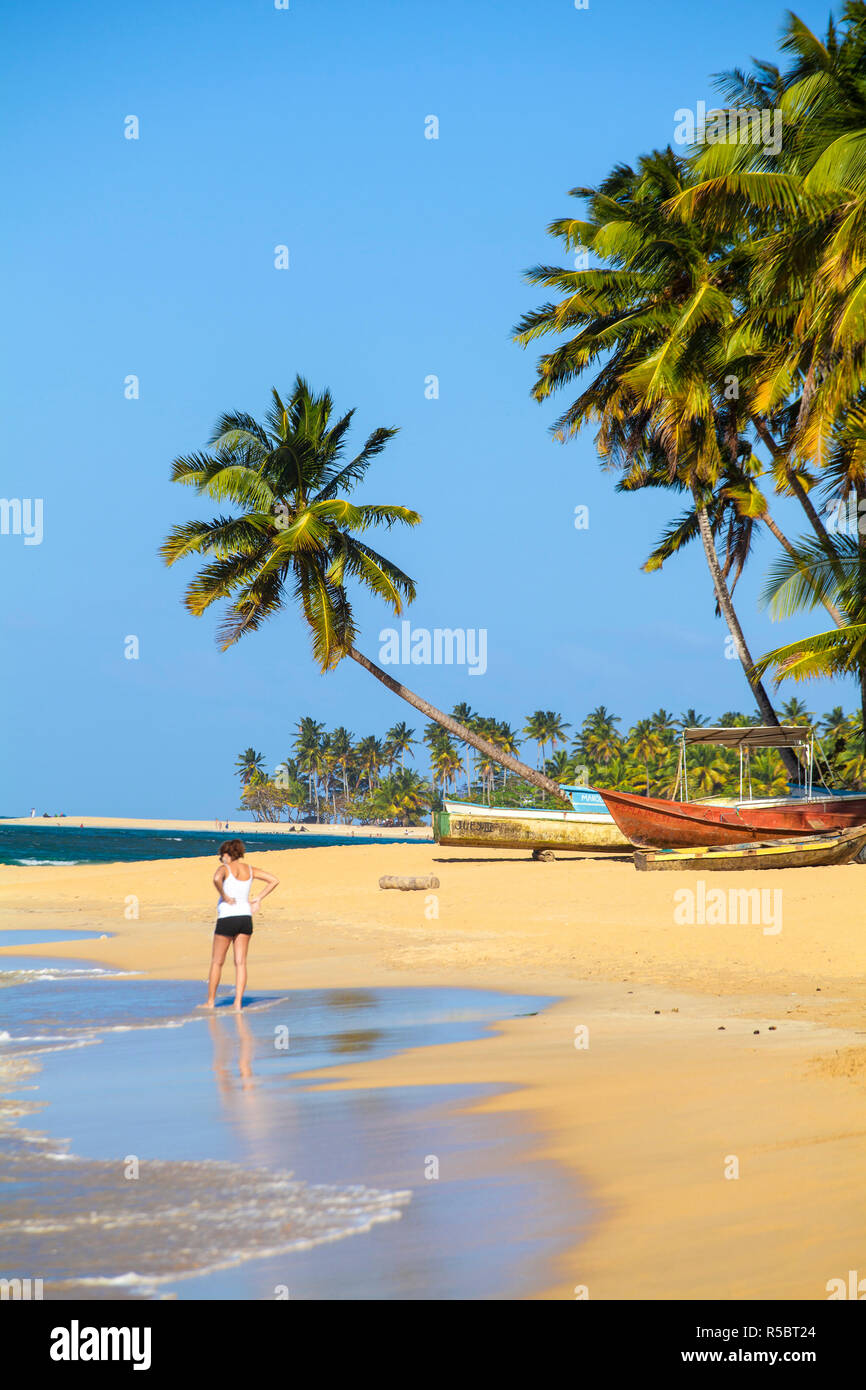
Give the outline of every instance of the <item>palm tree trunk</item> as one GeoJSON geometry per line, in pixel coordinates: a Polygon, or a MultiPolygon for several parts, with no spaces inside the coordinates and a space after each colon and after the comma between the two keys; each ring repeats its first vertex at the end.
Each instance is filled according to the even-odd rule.
{"type": "MultiPolygon", "coordinates": [[[[800,562],[796,549],[782,532],[770,515],[769,511],[764,512],[762,519],[771,531],[774,536],[791,557],[797,561],[802,572],[808,577],[809,572],[805,562],[800,562]]],[[[829,599],[821,599],[823,605],[838,628],[846,626],[845,621],[839,611],[829,599]]]]}
{"type": "Polygon", "coordinates": [[[570,801],[555,782],[499,749],[487,740],[471,731],[390,676],[363,654],[353,647],[349,647],[346,652],[360,665],[379,680],[388,689],[408,702],[428,719],[438,723],[454,737],[469,745],[521,778],[561,799],[569,805],[570,801]]]}
{"type": "Polygon", "coordinates": [[[752,422],[760,437],[770,451],[775,461],[784,464],[786,479],[805,512],[823,548],[830,553],[832,548],[827,532],[806,491],[790,464],[787,454],[777,443],[767,426],[759,417],[752,416],[752,422]]]}
{"type": "MultiPolygon", "coordinates": [[[[700,501],[697,488],[693,486],[692,490],[703,544],[718,603],[732,637],[746,677],[765,724],[779,726],[780,722],[759,678],[754,674],[754,663],[748,648],[720,568],[706,508],[700,501]]],[[[790,779],[799,780],[802,774],[802,769],[792,750],[787,748],[779,748],[779,753],[790,779]]]]}
{"type": "MultiPolygon", "coordinates": [[[[862,731],[864,752],[866,752],[866,656],[861,655],[858,662],[861,703],[862,731]]],[[[866,538],[860,530],[858,522],[858,556],[860,573],[859,578],[859,590],[861,597],[866,593],[866,538]]],[[[858,480],[856,487],[857,515],[859,520],[862,514],[862,503],[866,493],[866,486],[858,480]]]]}

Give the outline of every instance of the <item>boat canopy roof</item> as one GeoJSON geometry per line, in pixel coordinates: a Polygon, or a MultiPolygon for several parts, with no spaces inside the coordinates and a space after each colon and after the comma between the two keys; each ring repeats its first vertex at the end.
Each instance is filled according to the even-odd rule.
{"type": "Polygon", "coordinates": [[[808,726],[796,725],[764,726],[749,725],[740,727],[698,727],[684,729],[682,735],[685,744],[714,744],[737,748],[790,747],[810,744],[813,733],[808,726]]]}

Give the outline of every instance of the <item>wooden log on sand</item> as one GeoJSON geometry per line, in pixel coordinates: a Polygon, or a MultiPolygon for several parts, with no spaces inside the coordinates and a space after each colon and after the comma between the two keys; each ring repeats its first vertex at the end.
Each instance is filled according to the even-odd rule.
{"type": "Polygon", "coordinates": [[[438,889],[440,885],[439,880],[435,875],[409,877],[403,876],[382,876],[379,880],[379,889],[397,889],[403,891],[417,891],[433,889],[438,889]]]}

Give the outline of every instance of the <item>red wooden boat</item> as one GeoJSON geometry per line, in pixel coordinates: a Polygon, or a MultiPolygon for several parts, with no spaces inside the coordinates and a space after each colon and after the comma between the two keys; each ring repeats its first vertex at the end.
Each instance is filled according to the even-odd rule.
{"type": "Polygon", "coordinates": [[[733,807],[661,799],[598,789],[620,831],[636,846],[650,848],[685,848],[732,844],[798,836],[811,833],[840,831],[866,824],[866,798],[838,798],[803,800],[790,804],[758,809],[748,805],[733,807]]]}

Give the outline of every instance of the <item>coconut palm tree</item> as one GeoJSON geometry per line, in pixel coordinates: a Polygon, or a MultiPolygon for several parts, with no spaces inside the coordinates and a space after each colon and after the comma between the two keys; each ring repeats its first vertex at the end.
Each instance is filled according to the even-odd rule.
{"type": "Polygon", "coordinates": [[[308,804],[308,790],[302,779],[301,772],[295,759],[288,757],[275,770],[273,781],[276,788],[279,793],[281,803],[288,812],[303,810],[308,804]]]}
{"type": "Polygon", "coordinates": [[[681,714],[678,721],[680,728],[692,728],[705,727],[709,725],[710,721],[708,717],[698,714],[692,707],[681,714]]]}
{"type": "MultiPolygon", "coordinates": [[[[676,215],[724,227],[742,244],[748,268],[748,293],[743,297],[739,336],[750,365],[739,378],[760,435],[774,458],[801,468],[803,460],[817,461],[862,386],[866,340],[863,321],[864,220],[866,216],[866,100],[862,77],[866,56],[866,10],[860,0],[852,0],[844,8],[841,26],[831,20],[823,41],[798,16],[788,13],[781,46],[790,63],[786,72],[762,61],[748,75],[739,70],[722,75],[719,85],[733,116],[755,106],[781,110],[785,136],[774,150],[742,140],[716,144],[695,154],[693,184],[676,199],[676,215]]],[[[826,546],[826,531],[812,508],[805,506],[819,545],[826,546]]]]}
{"type": "Polygon", "coordinates": [[[423,816],[429,809],[431,800],[430,790],[414,770],[400,769],[380,782],[370,798],[371,806],[378,817],[388,820],[397,820],[405,826],[420,824],[423,816]]]}
{"type": "Polygon", "coordinates": [[[360,740],[354,750],[354,761],[360,777],[361,773],[366,779],[368,788],[372,791],[378,783],[380,771],[385,762],[385,752],[382,742],[371,735],[360,740]]]}
{"type": "MultiPolygon", "coordinates": [[[[765,470],[746,437],[733,438],[726,419],[719,415],[717,423],[728,434],[723,443],[723,466],[706,498],[706,514],[714,544],[723,547],[724,558],[721,573],[731,595],[751,553],[759,524],[763,523],[789,556],[797,560],[805,580],[810,583],[811,575],[806,563],[799,558],[796,546],[785,534],[771,514],[766,497],[758,483],[765,470]]],[[[662,534],[642,567],[648,573],[661,569],[666,561],[701,536],[701,522],[693,491],[686,475],[673,475],[661,451],[651,451],[650,462],[633,463],[616,485],[617,492],[633,492],[647,488],[661,488],[687,493],[688,506],[662,534]]],[[[819,595],[831,618],[840,627],[844,621],[839,611],[825,595],[819,595]]],[[[721,611],[717,600],[716,613],[721,611]]]]}
{"type": "Polygon", "coordinates": [[[446,735],[446,741],[439,744],[431,754],[431,765],[433,773],[433,782],[435,787],[437,782],[446,790],[456,781],[462,769],[462,761],[457,749],[451,740],[446,735]]]}
{"type": "Polygon", "coordinates": [[[770,606],[774,617],[783,618],[795,612],[816,607],[818,593],[831,594],[834,603],[845,615],[845,626],[789,643],[766,653],[756,665],[759,674],[773,667],[776,684],[789,680],[799,681],[844,675],[854,678],[859,686],[861,714],[866,714],[866,559],[858,538],[840,534],[832,537],[833,559],[828,558],[825,548],[817,542],[802,541],[799,556],[806,559],[812,576],[811,584],[804,583],[799,565],[782,556],[772,568],[762,598],[770,606]]]}
{"type": "Polygon", "coordinates": [[[566,732],[571,726],[563,720],[562,715],[554,711],[544,711],[545,744],[549,744],[554,754],[558,744],[565,742],[567,737],[566,732]]]}
{"type": "Polygon", "coordinates": [[[409,728],[405,722],[396,723],[386,734],[386,745],[395,758],[399,756],[401,768],[405,768],[404,755],[416,742],[413,737],[414,730],[409,728]]]}
{"type": "Polygon", "coordinates": [[[307,776],[309,789],[309,802],[315,805],[316,820],[319,818],[318,776],[321,765],[321,743],[325,724],[316,721],[308,715],[300,719],[297,725],[297,734],[294,745],[295,758],[300,771],[307,776]]]}
{"type": "Polygon", "coordinates": [[[811,726],[814,720],[814,714],[808,710],[805,704],[796,697],[792,698],[782,705],[780,712],[786,724],[794,724],[806,726],[811,726]]]}
{"type": "Polygon", "coordinates": [[[661,708],[650,716],[650,722],[653,729],[666,741],[670,741],[677,727],[674,716],[663,708],[661,708]]]}
{"type": "Polygon", "coordinates": [[[739,711],[725,711],[719,717],[718,726],[726,728],[737,727],[745,727],[755,723],[755,718],[747,715],[739,711]]]}
{"type": "Polygon", "coordinates": [[[264,775],[265,761],[264,755],[257,752],[253,747],[248,747],[238,758],[235,765],[236,770],[241,779],[242,787],[246,787],[256,774],[264,775]]]}
{"type": "Polygon", "coordinates": [[[537,747],[536,758],[536,766],[541,767],[544,762],[544,751],[547,734],[547,720],[545,711],[538,710],[527,717],[522,732],[525,737],[536,742],[537,747]]]}
{"type": "Polygon", "coordinates": [[[341,771],[343,786],[343,796],[347,799],[349,795],[348,776],[352,753],[352,734],[341,725],[333,731],[330,741],[331,752],[335,761],[335,766],[341,771]]]}
{"type": "Polygon", "coordinates": [[[709,745],[697,745],[692,751],[689,758],[688,777],[689,792],[691,796],[711,796],[720,792],[728,781],[731,774],[731,769],[720,747],[709,745]]]}
{"type": "Polygon", "coordinates": [[[657,732],[653,727],[650,719],[641,719],[629,733],[626,745],[630,752],[643,763],[646,776],[646,795],[650,796],[650,781],[649,764],[657,759],[663,751],[664,745],[657,732]]]}
{"type": "Polygon", "coordinates": [[[787,790],[788,782],[784,768],[775,750],[769,749],[762,749],[751,754],[749,760],[749,774],[750,788],[752,795],[767,797],[784,796],[787,790]]]}
{"type": "MultiPolygon", "coordinates": [[[[732,458],[733,444],[726,447],[726,420],[732,413],[723,393],[729,336],[744,275],[727,232],[711,222],[676,221],[667,209],[693,181],[687,162],[668,149],[642,157],[636,170],[620,165],[597,189],[577,188],[571,193],[588,200],[588,219],[560,219],[548,228],[570,250],[583,245],[607,262],[606,267],[574,271],[541,265],[527,275],[530,282],[565,290],[565,298],[526,315],[517,328],[516,339],[526,345],[545,333],[574,335],[541,358],[533,394],[540,402],[598,363],[599,372],[554,424],[556,438],[568,440],[590,421],[601,422],[595,442],[602,459],[624,470],[654,468],[663,457],[671,478],[690,488],[698,527],[719,610],[725,619],[746,676],[767,724],[779,721],[758,677],[718,559],[708,512],[716,480],[732,458]]],[[[797,772],[797,761],[788,753],[792,776],[797,772]]]]}
{"type": "MultiPolygon", "coordinates": [[[[460,702],[452,709],[452,717],[464,727],[470,728],[475,715],[467,702],[460,702]]],[[[465,764],[467,797],[471,796],[471,761],[469,749],[470,745],[463,740],[458,740],[463,743],[465,764]]]]}
{"type": "Polygon", "coordinates": [[[551,778],[561,784],[570,784],[576,775],[574,760],[565,749],[557,749],[545,763],[545,771],[551,778]]]}
{"type": "Polygon", "coordinates": [[[622,751],[622,740],[615,727],[620,721],[620,716],[611,715],[603,705],[591,711],[585,720],[578,741],[578,751],[594,763],[608,764],[613,760],[619,758],[622,751]]]}
{"type": "Polygon", "coordinates": [[[200,617],[212,604],[226,600],[226,612],[217,632],[223,651],[281,611],[290,597],[297,603],[312,640],[313,655],[322,672],[330,671],[348,656],[429,719],[523,778],[559,796],[558,788],[540,773],[502,752],[393,678],[356,647],[357,629],[346,584],[351,581],[382,599],[398,616],[415,596],[414,582],[393,562],[373,549],[363,537],[374,527],[417,526],[421,516],[405,506],[351,502],[349,496],[396,431],[387,427],[374,430],[354,459],[342,459],[353,410],[335,420],[330,392],[316,396],[300,376],[285,401],[275,388],[263,422],[239,411],[222,415],[204,453],[176,458],[171,478],[220,503],[231,502],[240,514],[186,522],[174,527],[160,549],[168,566],[193,555],[207,559],[187,588],[184,602],[189,612],[200,617]]]}

